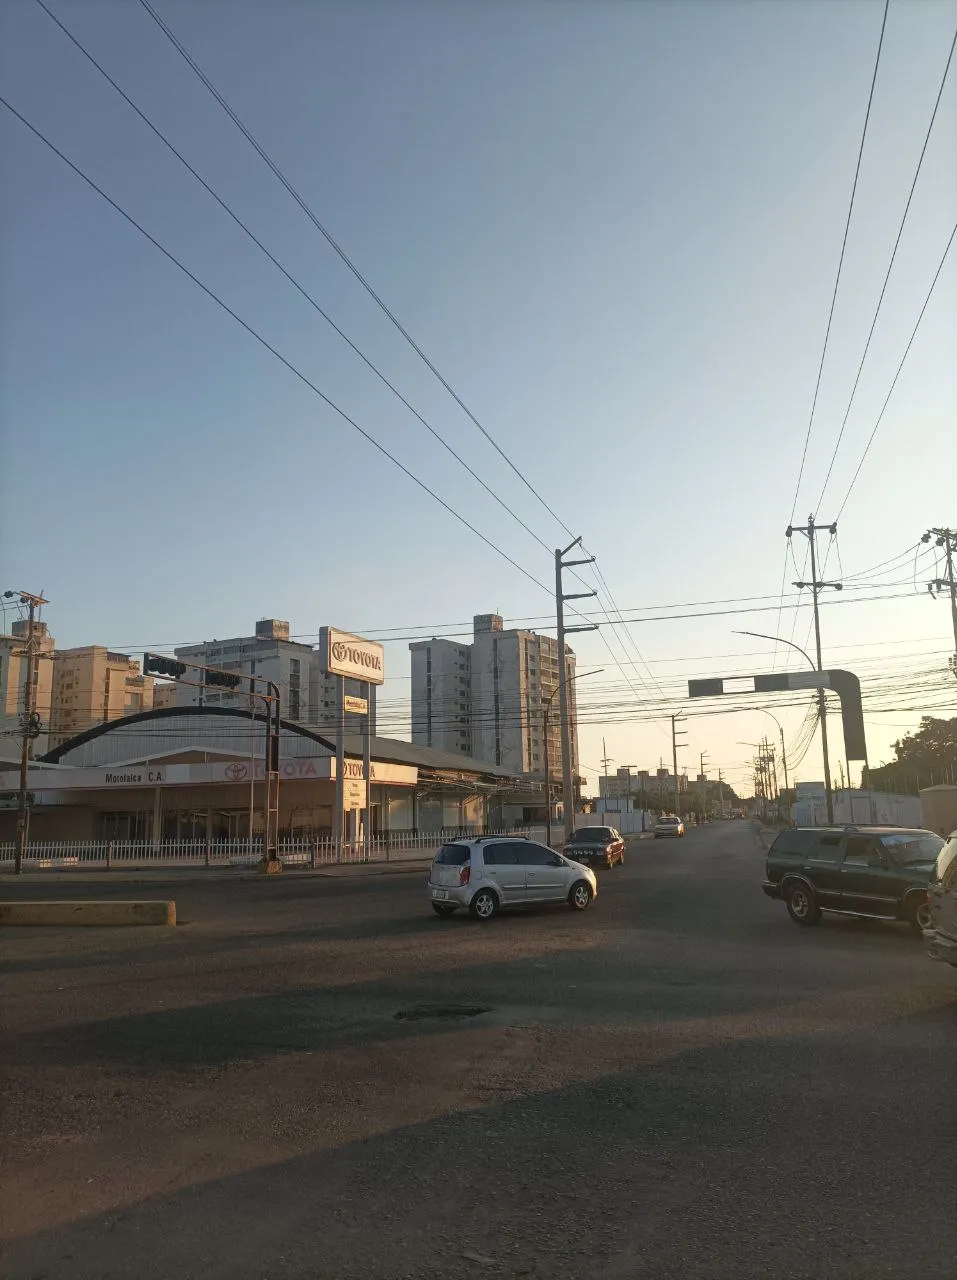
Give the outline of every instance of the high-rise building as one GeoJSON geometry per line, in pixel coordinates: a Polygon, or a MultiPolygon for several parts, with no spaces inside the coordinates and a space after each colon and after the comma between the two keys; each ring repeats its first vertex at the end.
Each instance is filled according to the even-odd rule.
{"type": "MultiPolygon", "coordinates": [[[[310,645],[290,640],[290,622],[276,619],[261,619],[255,625],[255,635],[210,641],[175,649],[176,656],[184,661],[248,675],[256,675],[275,683],[280,691],[282,717],[314,727],[326,733],[334,732],[336,720],[336,678],[323,673],[319,651],[310,645]]],[[[214,705],[247,709],[249,705],[248,690],[240,689],[237,693],[177,683],[174,705],[214,705]]],[[[361,732],[364,717],[349,713],[345,718],[346,732],[361,732]]],[[[361,682],[346,679],[345,693],[361,697],[364,687],[361,682]]],[[[375,733],[375,700],[369,708],[372,714],[371,733],[375,733]]],[[[255,710],[261,713],[264,704],[257,698],[255,710]]]]}
{"type": "MultiPolygon", "coordinates": [[[[28,622],[22,619],[13,622],[9,634],[0,635],[0,734],[6,744],[15,739],[19,743],[20,715],[26,710],[25,693],[27,670],[25,647],[28,634],[28,622]]],[[[33,706],[40,718],[43,732],[32,743],[32,755],[41,755],[49,748],[48,736],[52,698],[54,638],[48,633],[45,623],[37,621],[33,624],[36,655],[34,663],[34,692],[33,706]]]]}
{"type": "Polygon", "coordinates": [[[545,775],[544,714],[546,703],[549,707],[548,768],[553,780],[561,778],[561,740],[558,689],[560,677],[567,680],[573,775],[578,773],[577,716],[574,682],[575,654],[567,647],[562,665],[556,639],[525,630],[505,630],[499,614],[477,615],[473,623],[472,645],[437,639],[412,643],[412,742],[463,754],[504,767],[514,774],[545,775]]]}
{"type": "Polygon", "coordinates": [[[52,704],[50,715],[50,746],[54,747],[92,726],[153,708],[153,679],[141,673],[139,662],[127,655],[110,651],[104,647],[95,645],[55,651],[53,665],[52,704]]]}
{"type": "Polygon", "coordinates": [[[473,756],[470,658],[472,646],[442,639],[411,643],[412,689],[412,743],[473,756]]]}

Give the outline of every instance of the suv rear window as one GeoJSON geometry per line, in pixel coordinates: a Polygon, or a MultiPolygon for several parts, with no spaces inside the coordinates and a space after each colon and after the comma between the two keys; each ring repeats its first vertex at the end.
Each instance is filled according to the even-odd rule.
{"type": "Polygon", "coordinates": [[[804,856],[812,847],[815,840],[815,833],[811,831],[797,830],[788,830],[780,833],[770,847],[769,855],[782,856],[804,856]]]}
{"type": "Polygon", "coordinates": [[[941,838],[931,833],[917,832],[902,832],[880,835],[880,843],[889,851],[896,865],[904,866],[935,861],[942,847],[941,838]]]}
{"type": "Polygon", "coordinates": [[[437,864],[462,866],[470,860],[470,850],[467,845],[447,844],[440,847],[433,861],[437,864]]]}

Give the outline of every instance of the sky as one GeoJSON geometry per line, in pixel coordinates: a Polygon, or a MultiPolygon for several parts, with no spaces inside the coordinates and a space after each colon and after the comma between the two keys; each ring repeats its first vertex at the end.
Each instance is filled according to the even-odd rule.
{"type": "MultiPolygon", "coordinates": [[[[949,609],[925,590],[943,562],[918,541],[928,526],[957,526],[957,248],[950,251],[856,482],[852,482],[957,218],[957,69],[951,68],[832,475],[826,479],[957,25],[954,0],[891,0],[816,408],[811,416],[884,9],[880,0],[747,0],[735,2],[325,0],[310,4],[156,0],[157,11],[500,450],[448,394],[249,145],[138,2],[45,0],[49,7],[299,283],[493,492],[489,494],[405,408],[216,204],[33,0],[6,0],[0,19],[0,78],[6,100],[406,470],[404,474],[0,106],[0,586],[46,593],[45,618],[61,646],[99,643],[128,652],[251,633],[257,617],[284,617],[303,638],[327,624],[388,639],[379,731],[408,731],[408,636],[468,632],[473,614],[495,611],[553,633],[553,550],[580,534],[601,571],[600,630],[574,638],[580,671],[602,669],[579,683],[581,759],[591,780],[603,764],[652,767],[671,754],[670,712],[689,713],[680,767],[722,774],[746,793],[754,742],[779,730],[753,697],[725,715],[684,698],[686,679],[803,666],[799,653],[735,633],[747,629],[813,645],[808,604],[789,584],[810,577],[805,538],[785,539],[787,524],[839,520],[837,537],[819,536],[826,577],[847,582],[820,610],[825,665],[855,669],[863,681],[870,762],[877,764],[926,711],[955,715],[949,609]]],[[[806,705],[780,694],[763,704],[779,719],[799,780],[822,777],[818,743],[801,756],[806,705]]]]}

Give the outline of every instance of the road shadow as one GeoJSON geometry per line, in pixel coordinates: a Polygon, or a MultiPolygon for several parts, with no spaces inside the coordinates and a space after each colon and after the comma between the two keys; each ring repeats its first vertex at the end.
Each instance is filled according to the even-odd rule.
{"type": "Polygon", "coordinates": [[[814,1035],[742,1037],[711,1048],[686,1051],[644,1067],[589,1075],[584,1054],[582,1081],[432,1118],[210,1180],[193,1170],[189,1185],[132,1205],[72,1222],[11,1243],[4,1258],[8,1280],[88,1280],[135,1275],[140,1280],[238,1280],[248,1277],[288,1280],[453,1280],[479,1275],[594,1280],[768,1280],[946,1280],[957,1252],[953,1191],[957,1174],[953,1144],[943,1140],[941,1117],[953,1117],[952,1009],[914,1018],[814,1035]]]}

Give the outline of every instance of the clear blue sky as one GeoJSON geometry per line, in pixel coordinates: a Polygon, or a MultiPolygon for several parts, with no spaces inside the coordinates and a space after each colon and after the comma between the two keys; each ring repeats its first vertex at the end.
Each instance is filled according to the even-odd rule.
{"type": "MultiPolygon", "coordinates": [[[[776,595],[883,10],[878,0],[774,3],[441,3],[189,4],[160,0],[162,15],[517,466],[594,553],[624,613],[675,602],[776,595]]],[[[550,600],[402,476],[204,296],[1,109],[2,585],[45,590],[57,642],[136,648],[249,632],[257,616],[287,617],[300,634],[330,623],[361,631],[467,622],[475,612],[545,616],[550,600]]],[[[30,0],[7,0],[0,49],[3,92],[32,122],[413,471],[546,585],[551,560],[376,382],[30,0]]],[[[136,3],[50,1],[50,6],[409,399],[550,547],[568,539],[419,363],[136,3]]],[[[957,21],[952,0],[893,0],[843,274],[796,519],[816,507],[957,21]]],[[[928,525],[957,524],[954,478],[957,392],[957,250],[953,250],[839,528],[840,563],[849,575],[911,548],[928,525]]],[[[861,455],[957,215],[957,69],[952,70],[838,461],[818,516],[832,520],[861,455]]],[[[860,670],[865,682],[942,662],[950,642],[948,609],[913,590],[908,560],[881,576],[909,598],[831,607],[823,614],[827,660],[860,670]]],[[[767,668],[767,646],[732,634],[734,626],[806,638],[808,616],[783,611],[635,625],[642,655],[669,693],[680,677],[767,668]]],[[[635,700],[598,635],[579,639],[580,665],[606,668],[580,696],[610,723],[582,727],[582,761],[596,767],[604,738],[615,762],[649,766],[668,745],[661,729],[630,718],[635,700]]],[[[758,712],[690,721],[688,763],[702,749],[731,776],[772,722],[758,712]]],[[[875,763],[919,713],[905,709],[868,720],[875,763]]],[[[389,645],[387,693],[396,722],[408,689],[406,643],[389,645]]],[[[943,694],[910,694],[882,706],[947,705],[943,694]]],[[[786,710],[785,731],[796,738],[803,712],[786,710]]],[[[798,776],[821,775],[813,749],[798,776]]]]}

